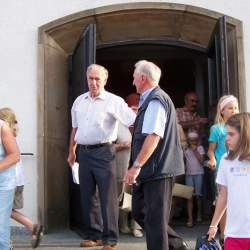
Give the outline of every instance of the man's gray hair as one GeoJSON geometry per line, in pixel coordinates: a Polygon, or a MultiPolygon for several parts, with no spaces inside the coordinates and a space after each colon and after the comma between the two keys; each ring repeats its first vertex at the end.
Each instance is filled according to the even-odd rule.
{"type": "Polygon", "coordinates": [[[99,69],[99,71],[100,69],[102,73],[105,77],[107,81],[108,77],[108,70],[104,67],[102,65],[96,64],[92,64],[88,66],[87,71],[87,76],[89,72],[89,71],[95,68],[99,69]]]}
{"type": "Polygon", "coordinates": [[[161,74],[161,69],[155,64],[149,61],[145,60],[139,60],[135,65],[135,73],[136,73],[147,76],[151,81],[157,85],[158,85],[160,80],[161,74]]]}

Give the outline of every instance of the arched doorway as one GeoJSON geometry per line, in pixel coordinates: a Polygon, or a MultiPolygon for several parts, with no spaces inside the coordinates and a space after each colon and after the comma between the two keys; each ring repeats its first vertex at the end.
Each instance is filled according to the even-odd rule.
{"type": "MultiPolygon", "coordinates": [[[[97,60],[105,60],[104,55],[108,53],[108,48],[112,45],[113,51],[123,44],[123,48],[140,50],[135,46],[144,44],[147,39],[148,43],[146,49],[156,50],[163,49],[169,52],[170,48],[192,50],[194,54],[205,53],[217,22],[222,15],[215,12],[191,6],[165,3],[134,3],[130,4],[113,5],[81,12],[60,19],[39,28],[39,69],[38,73],[39,85],[38,108],[39,106],[38,131],[39,173],[38,190],[39,216],[47,230],[67,227],[69,223],[69,187],[68,183],[69,171],[66,161],[68,148],[69,116],[68,110],[69,88],[69,56],[73,53],[80,35],[89,24],[96,24],[96,30],[97,60]]],[[[232,52],[230,56],[230,72],[234,72],[232,76],[232,90],[240,97],[242,109],[245,107],[244,86],[244,65],[241,57],[242,53],[242,33],[241,22],[231,17],[227,17],[228,42],[232,52]]]]}

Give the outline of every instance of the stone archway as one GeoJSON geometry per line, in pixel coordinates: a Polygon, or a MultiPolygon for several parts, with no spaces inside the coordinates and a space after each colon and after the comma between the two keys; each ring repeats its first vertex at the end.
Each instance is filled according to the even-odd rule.
{"type": "MultiPolygon", "coordinates": [[[[67,103],[68,95],[68,57],[72,52],[84,27],[90,23],[95,23],[97,28],[97,46],[114,43],[139,41],[143,39],[176,42],[183,46],[192,46],[203,49],[207,47],[217,19],[223,15],[213,11],[186,5],[167,3],[132,3],[130,4],[112,5],[80,12],[54,21],[39,28],[39,34],[38,45],[39,49],[38,58],[38,78],[39,82],[38,109],[38,171],[39,175],[38,182],[38,196],[39,218],[47,230],[67,227],[69,211],[68,180],[68,169],[66,161],[68,148],[68,107],[67,103]]],[[[242,23],[234,18],[226,17],[234,38],[235,55],[237,63],[236,68],[239,85],[239,94],[243,110],[245,106],[244,85],[245,87],[243,52],[242,29],[242,23]]]]}

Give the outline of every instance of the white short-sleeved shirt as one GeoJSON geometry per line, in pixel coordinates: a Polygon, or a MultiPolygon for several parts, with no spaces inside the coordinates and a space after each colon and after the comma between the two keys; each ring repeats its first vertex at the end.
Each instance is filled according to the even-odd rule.
{"type": "Polygon", "coordinates": [[[224,157],[227,155],[225,153],[220,163],[220,168],[219,168],[216,182],[222,185],[227,187],[227,219],[225,233],[225,237],[244,238],[250,238],[250,200],[249,196],[250,188],[250,161],[239,161],[238,159],[232,160],[226,160],[224,157]]]}
{"type": "Polygon", "coordinates": [[[94,98],[90,98],[89,92],[83,94],[78,97],[73,104],[71,111],[72,121],[72,127],[77,129],[75,137],[76,144],[91,145],[115,141],[117,138],[118,125],[118,121],[119,121],[126,126],[131,126],[134,122],[136,116],[133,110],[128,107],[128,106],[122,98],[104,90],[98,97],[94,98]]]}

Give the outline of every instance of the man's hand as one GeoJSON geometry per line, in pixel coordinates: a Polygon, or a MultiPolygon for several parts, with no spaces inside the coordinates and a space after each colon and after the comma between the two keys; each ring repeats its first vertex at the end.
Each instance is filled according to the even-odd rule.
{"type": "Polygon", "coordinates": [[[74,152],[70,152],[72,153],[69,153],[67,161],[70,167],[72,167],[74,164],[76,160],[76,154],[74,152]]]}
{"type": "Polygon", "coordinates": [[[132,185],[136,183],[136,179],[139,174],[141,170],[141,168],[137,168],[132,166],[129,170],[128,169],[125,175],[124,180],[128,185],[132,185]]]}

